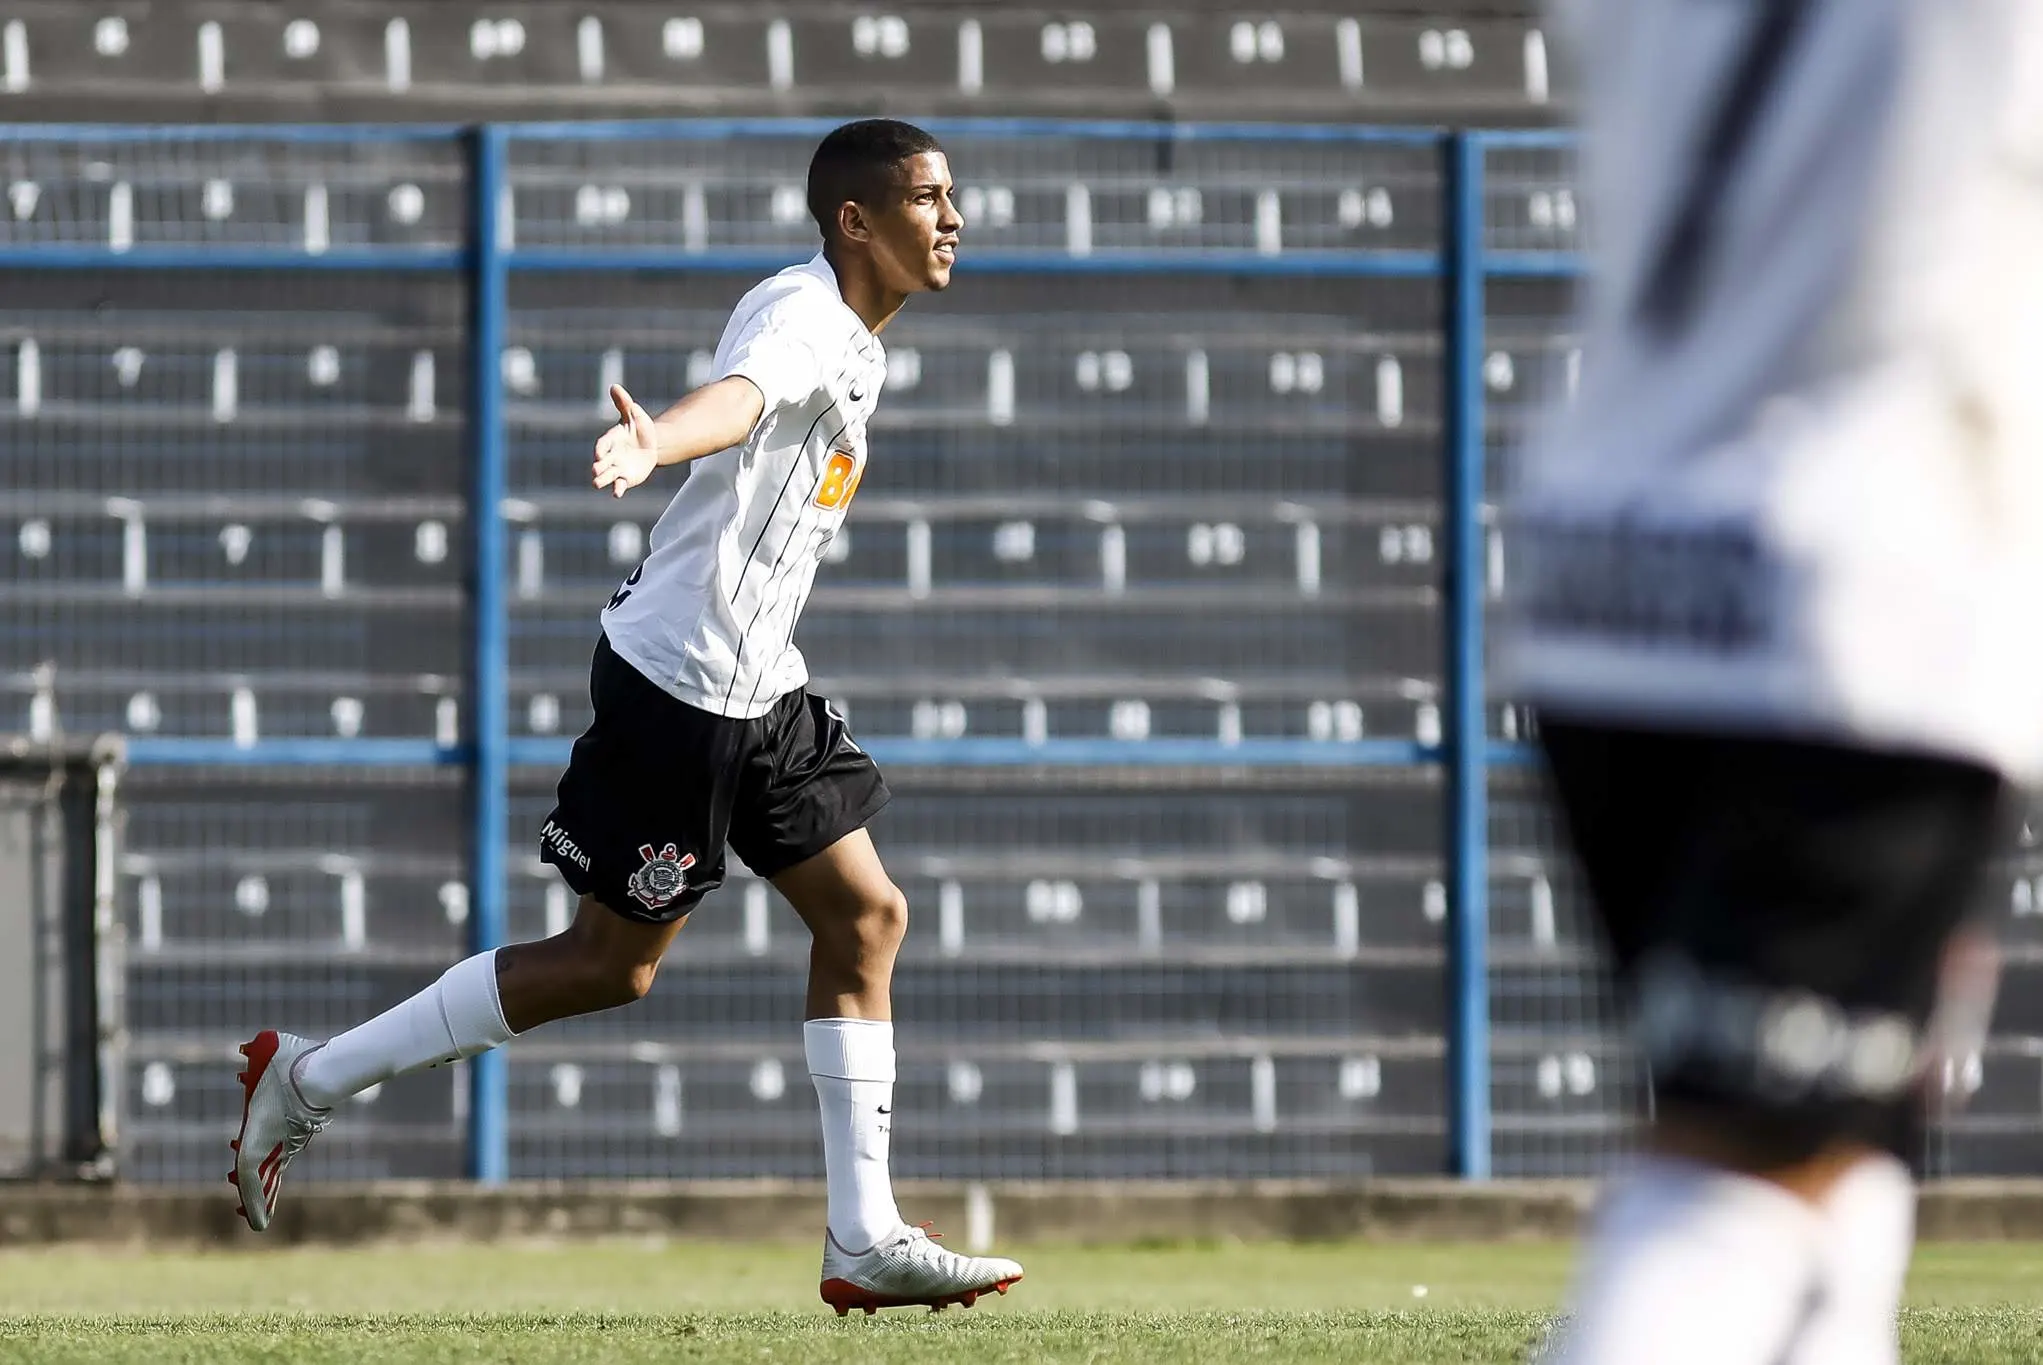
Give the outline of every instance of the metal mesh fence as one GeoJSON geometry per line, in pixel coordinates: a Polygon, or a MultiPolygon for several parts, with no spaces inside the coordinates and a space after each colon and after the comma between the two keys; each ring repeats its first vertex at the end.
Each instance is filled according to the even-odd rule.
{"type": "MultiPolygon", "coordinates": [[[[1430,248],[1439,223],[1437,154],[1429,144],[947,136],[975,253],[1033,271],[917,301],[888,331],[889,387],[874,426],[877,456],[796,638],[864,741],[1119,743],[1281,740],[1306,744],[1438,734],[1439,293],[1430,278],[1171,275],[1165,268],[1235,256],[1281,264],[1430,248]]],[[[873,831],[913,910],[894,991],[903,1069],[899,1157],[903,1171],[945,1176],[1280,1175],[1439,1169],[1445,1160],[1441,811],[1428,774],[1322,777],[1112,768],[1082,776],[965,768],[894,771],[897,799],[873,831]]],[[[811,142],[807,134],[727,141],[513,142],[509,180],[516,246],[550,268],[513,281],[505,380],[509,392],[513,731],[537,739],[578,729],[596,608],[638,558],[657,506],[593,502],[579,491],[606,384],[622,380],[650,404],[704,380],[728,302],[751,282],[725,262],[814,241],[800,189],[811,142]],[[708,269],[615,276],[602,267],[653,248],[708,269]]],[[[645,1003],[617,1016],[574,1021],[512,1047],[513,1173],[808,1173],[817,1154],[797,1030],[807,936],[768,886],[738,875],[698,911],[645,1003]]],[[[517,874],[510,917],[521,934],[563,924],[572,907],[535,862],[517,874]]],[[[509,821],[522,849],[548,806],[547,773],[528,770],[509,821]]]]}
{"type": "MultiPolygon", "coordinates": [[[[1351,779],[1298,777],[1215,793],[1211,774],[1159,777],[1150,790],[971,770],[898,772],[896,801],[873,827],[882,856],[911,901],[911,925],[893,989],[902,1067],[896,1169],[948,1178],[1293,1176],[1438,1171],[1444,1161],[1443,920],[1437,793],[1424,774],[1387,774],[1357,790],[1351,779]]],[[[813,1108],[796,1030],[806,969],[807,933],[775,892],[734,864],[732,878],[694,914],[648,998],[630,1011],[573,1021],[513,1046],[514,1173],[808,1174],[815,1159],[813,1108]]],[[[538,933],[565,923],[571,903],[536,860],[520,870],[511,910],[515,933],[538,933]]],[[[539,773],[513,806],[512,824],[527,829],[551,799],[539,773]]]]}
{"type": "Polygon", "coordinates": [[[2037,831],[2043,828],[2043,815],[2032,796],[2018,813],[2015,838],[1981,880],[1978,911],[1981,921],[1996,931],[2002,943],[2003,973],[1991,1031],[1977,1051],[1949,1058],[1931,1085],[1939,1117],[1932,1127],[1926,1163],[1931,1174],[1954,1176],[2022,1175],[2034,1171],[2037,1134],[2043,1127],[2043,1013],[2036,1010],[2034,985],[2042,962],[2043,854],[2039,854],[2037,831]]]}
{"type": "MultiPolygon", "coordinates": [[[[123,1166],[136,1179],[215,1182],[240,1109],[235,1044],[264,1026],[324,1037],[424,986],[465,951],[468,892],[461,778],[452,770],[140,767],[128,776],[120,885],[126,1023],[121,1088],[123,1166]]],[[[457,1069],[404,1077],[359,1098],[306,1160],[308,1178],[452,1176],[464,1169],[466,1090],[457,1069]]]]}
{"type": "Polygon", "coordinates": [[[0,271],[0,423],[7,425],[9,483],[0,500],[11,536],[9,576],[0,593],[9,644],[0,683],[16,729],[236,738],[426,734],[457,728],[463,657],[462,369],[457,328],[463,290],[456,277],[213,272],[200,276],[54,274],[0,271]]]}
{"type": "MultiPolygon", "coordinates": [[[[1534,771],[1493,773],[1490,820],[1493,1154],[1499,1174],[1571,1174],[1598,1169],[1625,1144],[1650,1106],[1643,1063],[1628,1043],[1585,888],[1569,857],[1553,806],[1534,771]]],[[[1510,456],[1543,404],[1572,395],[1582,360],[1570,327],[1573,259],[1593,238],[1577,183],[1576,149],[1564,138],[1506,135],[1486,151],[1481,235],[1497,276],[1487,282],[1483,373],[1490,488],[1510,488],[1510,456]]],[[[2036,815],[2030,806],[2017,841],[1990,869],[1980,890],[1978,916],[2002,937],[2007,967],[1990,1035],[1979,1052],[1950,1059],[1931,1083],[1938,1108],[1924,1162],[1929,1173],[1942,1175],[2004,1174],[2034,1169],[2035,1137],[2043,1122],[2043,1053],[2026,986],[2037,965],[2035,918],[2043,913],[2043,884],[2037,880],[2036,815]]],[[[1505,695],[1492,696],[1488,719],[1493,737],[1515,742],[1529,738],[1537,720],[1505,695]]],[[[1490,593],[1503,587],[1505,554],[1492,544],[1490,593]]]]}
{"type": "MultiPolygon", "coordinates": [[[[138,741],[207,742],[256,758],[277,740],[457,739],[463,724],[467,635],[465,289],[457,252],[466,232],[462,149],[452,141],[369,136],[309,141],[165,134],[7,140],[0,161],[9,196],[0,231],[0,413],[8,476],[0,505],[10,569],[0,584],[0,704],[6,727],[34,737],[121,731],[138,741]],[[363,269],[324,268],[358,251],[363,269]]],[[[125,1168],[142,1179],[217,1181],[222,1138],[239,1107],[232,1046],[262,1024],[326,1033],[402,997],[463,951],[468,859],[458,772],[241,766],[137,770],[129,777],[119,882],[127,1020],[118,1090],[125,1168]]],[[[448,1075],[393,1083],[313,1161],[329,1175],[458,1174],[466,1141],[448,1075]]]]}
{"type": "MultiPolygon", "coordinates": [[[[1343,1175],[1440,1170],[1450,1162],[1451,847],[1438,756],[1449,709],[1442,448],[1457,433],[1443,329],[1446,196],[1437,138],[1005,128],[947,134],[973,224],[959,285],[892,327],[873,467],[796,638],[898,791],[874,834],[913,911],[900,977],[903,1174],[976,1177],[1343,1175]]],[[[147,1179],[206,1178],[233,1105],[232,1043],[261,1024],[329,1033],[419,987],[478,939],[477,848],[509,847],[505,930],[515,939],[559,930],[573,903],[530,854],[567,741],[587,720],[585,676],[600,604],[643,552],[659,490],[615,503],[581,486],[611,381],[656,405],[703,381],[728,305],[763,272],[807,252],[798,185],[812,130],[788,124],[721,135],[512,135],[493,242],[470,242],[468,156],[451,136],[84,134],[7,144],[11,217],[0,213],[0,422],[6,429],[0,703],[27,734],[119,730],[166,765],[136,771],[121,879],[129,1027],[120,1083],[129,1168],[147,1179]],[[487,619],[504,624],[510,802],[480,828],[458,759],[478,737],[470,648],[487,619]],[[494,254],[510,273],[502,351],[477,370],[469,321],[474,260],[494,254]],[[473,450],[499,450],[507,497],[477,525],[473,450]],[[470,545],[502,526],[503,574],[476,581],[470,545]],[[468,413],[501,393],[501,430],[471,431],[468,413]]],[[[812,1101],[798,1050],[806,936],[771,888],[734,865],[639,1008],[547,1029],[509,1049],[502,1103],[511,1175],[802,1174],[815,1170],[812,1101]]],[[[1487,856],[1490,1156],[1499,1175],[1587,1172],[1623,1147],[1645,1101],[1640,1065],[1625,1044],[1582,893],[1524,750],[1534,720],[1501,693],[1483,711],[1509,762],[1492,769],[1487,856]]],[[[1480,215],[1486,266],[1478,428],[1495,490],[1531,414],[1576,375],[1568,277],[1580,238],[1567,151],[1527,138],[1493,150],[1480,215]]],[[[2017,1169],[2038,1121],[2043,1029],[2026,1020],[2043,878],[2029,837],[1995,870],[1982,903],[2009,930],[2011,970],[1993,1043],[1941,1079],[1971,1106],[1939,1127],[1931,1164],[1952,1172],[2017,1169]]],[[[307,1175],[452,1174],[468,1162],[477,1088],[463,1068],[400,1080],[353,1106],[307,1175]]],[[[1491,535],[1483,587],[1502,591],[1505,556],[1491,535]]]]}
{"type": "MultiPolygon", "coordinates": [[[[1553,1176],[1595,1173],[1626,1147],[1649,1104],[1643,1065],[1630,1045],[1604,960],[1600,932],[1540,772],[1532,763],[1491,771],[1488,838],[1490,862],[1489,974],[1493,1169],[1501,1176],[1553,1176]]],[[[1572,328],[1572,280],[1561,278],[1498,278],[1486,282],[1482,370],[1488,486],[1496,498],[1511,486],[1511,456],[1545,406],[1571,393],[1580,358],[1572,328]]],[[[1567,250],[1576,242],[1567,152],[1508,148],[1489,153],[1484,200],[1485,247],[1496,252],[1567,250]]],[[[1507,693],[1492,690],[1485,723],[1495,740],[1530,746],[1536,719],[1507,693]]],[[[1491,530],[1485,596],[1493,604],[1507,588],[1504,537],[1491,530]]]]}
{"type": "MultiPolygon", "coordinates": [[[[121,730],[168,756],[210,741],[226,766],[145,768],[135,783],[122,881],[130,1029],[121,1083],[131,1170],[148,1179],[201,1178],[232,1107],[231,1044],[258,1024],[329,1033],[417,988],[470,944],[466,791],[455,770],[261,767],[293,741],[451,745],[465,739],[470,618],[464,161],[452,142],[88,137],[9,148],[15,198],[0,345],[12,466],[9,691],[25,731],[121,730]]],[[[1190,142],[1138,136],[964,138],[983,173],[969,200],[994,264],[984,284],[909,315],[893,334],[884,452],[801,640],[866,737],[885,740],[1241,744],[1438,738],[1439,285],[1427,276],[1440,195],[1432,142],[1190,142]],[[1004,276],[1037,257],[1106,273],[1004,276]]],[[[1290,1174],[1439,1169],[1444,1160],[1441,814],[1430,773],[1163,767],[1137,763],[1045,774],[911,767],[879,834],[918,911],[901,978],[905,1093],[926,1097],[931,1122],[904,1129],[903,1170],[928,1174],[1290,1174]]],[[[656,499],[620,508],[582,494],[579,470],[614,379],[657,401],[698,383],[730,300],[809,234],[786,210],[810,134],[777,139],[514,143],[497,246],[541,268],[516,275],[502,356],[511,734],[541,741],[577,730],[596,608],[643,545],[656,499]],[[618,275],[614,252],[664,251],[665,270],[618,275]]],[[[770,888],[742,874],[707,907],[642,1009],[550,1030],[511,1051],[513,1173],[804,1173],[815,1159],[797,1040],[804,936],[770,888]]],[[[354,1107],[308,1175],[443,1174],[463,1165],[469,1085],[454,1072],[396,1081],[354,1107]]],[[[515,865],[508,930],[525,937],[565,923],[565,888],[515,865]]],[[[551,772],[525,769],[504,837],[527,849],[551,772]]]]}
{"type": "MultiPolygon", "coordinates": [[[[1417,142],[1069,138],[1040,133],[1030,136],[975,133],[947,137],[947,151],[971,175],[960,178],[957,205],[971,226],[973,253],[1054,252],[1082,258],[1148,255],[1160,250],[1285,255],[1436,246],[1441,225],[1434,149],[1417,142]]],[[[691,254],[745,246],[807,255],[816,240],[803,185],[820,125],[775,135],[618,141],[528,139],[514,143],[509,192],[517,246],[595,251],[658,247],[691,254]]]]}
{"type": "Polygon", "coordinates": [[[103,247],[113,253],[168,246],[288,248],[315,257],[359,247],[452,249],[464,242],[467,216],[462,151],[456,140],[335,133],[313,140],[252,130],[224,138],[166,129],[161,136],[109,138],[86,132],[62,139],[11,140],[0,148],[0,173],[8,183],[8,213],[0,216],[0,244],[103,247]]]}

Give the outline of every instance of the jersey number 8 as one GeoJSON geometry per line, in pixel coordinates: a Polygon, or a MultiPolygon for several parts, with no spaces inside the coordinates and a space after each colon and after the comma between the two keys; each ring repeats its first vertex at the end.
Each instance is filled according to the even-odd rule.
{"type": "Polygon", "coordinates": [[[836,510],[845,506],[856,493],[863,474],[854,455],[843,451],[832,451],[813,500],[816,506],[829,510],[836,510]]]}

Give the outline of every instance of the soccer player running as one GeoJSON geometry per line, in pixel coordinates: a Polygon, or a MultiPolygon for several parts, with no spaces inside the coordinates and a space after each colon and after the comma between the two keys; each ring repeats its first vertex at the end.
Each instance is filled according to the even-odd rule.
{"type": "Polygon", "coordinates": [[[1952,1047],[1976,1046],[1992,996],[1992,953],[1967,911],[2006,814],[2008,785],[2043,769],[2043,629],[2043,185],[2043,7],[2032,0],[1598,0],[1584,6],[1585,161],[1594,250],[1579,393],[1530,443],[1512,506],[1507,668],[1518,694],[1535,703],[1560,803],[1608,938],[1653,1084],[1656,1118],[1644,1152],[1604,1193],[1552,1360],[1573,1365],[1889,1365],[1898,1359],[1896,1311],[1914,1234],[1910,1165],[1922,1149],[1928,1092],[1952,1047]]]}
{"type": "Polygon", "coordinates": [[[565,933],[465,959],[419,995],[324,1043],[266,1030],[244,1047],[246,1099],[234,1175],[252,1229],[271,1222],[282,1171],[346,1098],[394,1076],[476,1055],[544,1023],[642,999],[687,914],[725,876],[725,843],[787,898],[813,933],[803,1038],[820,1106],[828,1195],[821,1296],[838,1309],[965,1303],[1022,1278],[1014,1261],[954,1254],[900,1217],[887,1164],[896,1066],[889,986],[908,911],[864,828],[889,799],[886,784],[832,706],[806,692],[807,668],[791,637],[824,551],[841,526],[867,464],[867,428],[887,372],[878,334],[913,294],[949,286],[961,224],[944,151],[925,131],[887,119],[840,126],[822,141],[811,162],[806,197],[824,238],[820,254],[757,285],[736,305],[715,357],[718,376],[653,419],[619,386],[610,391],[621,420],[595,443],[592,485],[619,497],[663,466],[695,464],[652,533],[650,553],[607,602],[590,675],[594,720],[575,745],[540,850],[582,897],[577,917],[565,933]]]}

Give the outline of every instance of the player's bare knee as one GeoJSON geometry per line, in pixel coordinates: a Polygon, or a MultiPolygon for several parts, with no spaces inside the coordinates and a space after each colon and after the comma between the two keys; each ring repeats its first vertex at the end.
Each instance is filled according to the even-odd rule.
{"type": "Polygon", "coordinates": [[[908,911],[906,896],[889,883],[884,891],[848,893],[838,904],[818,908],[806,917],[811,927],[817,959],[839,971],[859,978],[869,985],[883,985],[906,934],[908,911]]]}
{"type": "Polygon", "coordinates": [[[906,895],[890,882],[882,893],[860,897],[852,918],[853,929],[862,949],[869,953],[879,951],[891,955],[898,950],[905,938],[908,926],[909,908],[906,895]]]}
{"type": "Polygon", "coordinates": [[[605,959],[588,959],[579,964],[577,987],[586,1011],[610,1009],[636,1002],[649,993],[655,976],[656,964],[627,960],[605,959]]]}
{"type": "Polygon", "coordinates": [[[657,963],[640,961],[624,964],[622,971],[617,974],[619,1003],[631,1003],[645,998],[650,992],[657,973],[657,963]]]}
{"type": "Polygon", "coordinates": [[[640,1000],[651,990],[658,962],[648,962],[634,954],[620,954],[614,945],[602,941],[595,935],[577,932],[572,928],[552,941],[556,947],[554,967],[585,1012],[613,1008],[640,1000]]]}

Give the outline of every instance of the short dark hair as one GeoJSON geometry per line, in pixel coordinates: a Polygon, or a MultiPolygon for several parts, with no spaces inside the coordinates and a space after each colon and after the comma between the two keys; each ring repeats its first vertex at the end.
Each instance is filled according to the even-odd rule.
{"type": "Polygon", "coordinates": [[[834,238],[838,208],[847,201],[870,205],[880,200],[891,186],[891,176],[898,163],[920,154],[943,151],[936,139],[924,130],[901,121],[877,118],[844,124],[826,135],[812,156],[807,181],[807,205],[826,243],[834,238]]]}

